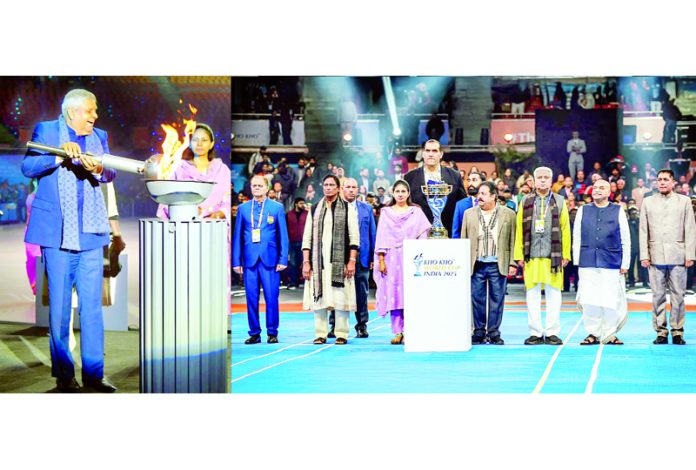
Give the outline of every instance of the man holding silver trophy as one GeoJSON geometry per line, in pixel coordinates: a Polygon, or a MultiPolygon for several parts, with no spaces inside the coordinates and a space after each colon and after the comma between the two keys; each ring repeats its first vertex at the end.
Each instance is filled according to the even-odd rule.
{"type": "Polygon", "coordinates": [[[439,165],[443,154],[439,141],[431,139],[423,143],[423,155],[424,165],[407,173],[404,178],[412,189],[411,196],[413,203],[419,205],[433,226],[430,233],[429,238],[448,238],[452,232],[453,218],[456,203],[467,195],[458,171],[439,165]]]}

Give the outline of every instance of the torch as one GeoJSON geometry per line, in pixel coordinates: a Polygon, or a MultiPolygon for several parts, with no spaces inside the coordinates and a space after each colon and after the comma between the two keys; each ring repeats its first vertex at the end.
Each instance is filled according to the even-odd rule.
{"type": "MultiPolygon", "coordinates": [[[[198,217],[198,205],[210,195],[214,186],[213,182],[163,179],[161,158],[151,157],[145,161],[106,154],[99,156],[90,155],[105,168],[142,175],[147,190],[154,201],[168,206],[169,219],[147,218],[140,220],[140,391],[146,393],[176,392],[181,393],[224,393],[227,389],[227,324],[229,277],[228,227],[225,220],[203,220],[198,217]]],[[[70,158],[63,149],[28,141],[27,148],[64,158],[70,158]]],[[[177,164],[168,162],[170,171],[177,164]]],[[[172,155],[177,151],[164,152],[172,155]]]]}
{"type": "MultiPolygon", "coordinates": [[[[145,178],[152,179],[157,179],[159,169],[157,163],[151,160],[143,161],[107,154],[97,156],[86,153],[96,160],[105,168],[136,174],[142,174],[145,178]]],[[[66,151],[60,148],[29,141],[25,146],[29,149],[36,150],[52,154],[65,159],[69,157],[66,151]]]]}
{"type": "MultiPolygon", "coordinates": [[[[214,182],[164,180],[160,179],[160,172],[159,163],[153,158],[143,161],[107,154],[97,156],[87,153],[96,160],[105,168],[136,174],[140,174],[144,176],[147,189],[152,199],[161,204],[167,205],[170,220],[192,220],[198,217],[197,205],[204,201],[211,194],[214,182]]],[[[64,159],[69,157],[66,151],[60,148],[37,143],[31,141],[26,144],[27,148],[53,154],[64,159]]]]}

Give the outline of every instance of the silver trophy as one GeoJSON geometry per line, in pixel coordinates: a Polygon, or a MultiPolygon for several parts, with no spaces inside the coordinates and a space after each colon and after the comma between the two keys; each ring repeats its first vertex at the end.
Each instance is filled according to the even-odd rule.
{"type": "Polygon", "coordinates": [[[449,238],[447,229],[442,225],[441,216],[443,210],[446,204],[447,197],[452,191],[452,185],[442,182],[434,182],[430,181],[425,185],[421,186],[422,191],[427,198],[429,206],[433,214],[433,223],[427,238],[436,239],[445,239],[449,238]]]}

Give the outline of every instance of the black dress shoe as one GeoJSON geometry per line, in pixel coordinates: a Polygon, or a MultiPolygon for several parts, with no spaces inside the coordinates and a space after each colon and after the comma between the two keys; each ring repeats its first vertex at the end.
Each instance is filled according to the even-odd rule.
{"type": "Polygon", "coordinates": [[[524,344],[527,345],[539,345],[544,344],[544,340],[542,337],[534,336],[533,335],[526,339],[525,338],[524,344]]]}
{"type": "Polygon", "coordinates": [[[331,329],[328,334],[327,337],[330,338],[336,338],[335,333],[333,329],[331,329]]]}
{"type": "Polygon", "coordinates": [[[56,379],[56,388],[59,393],[81,393],[81,387],[77,381],[74,377],[67,379],[56,379]]]}
{"type": "Polygon", "coordinates": [[[686,343],[685,341],[681,335],[677,335],[672,337],[672,344],[679,345],[685,345],[686,343]]]}
{"type": "Polygon", "coordinates": [[[348,343],[348,340],[345,338],[340,338],[340,337],[336,339],[335,344],[338,345],[344,345],[348,343]]]}
{"type": "Polygon", "coordinates": [[[99,393],[113,393],[118,389],[105,377],[99,379],[83,379],[84,386],[89,388],[99,393]]]}
{"type": "Polygon", "coordinates": [[[256,334],[258,335],[252,335],[244,341],[244,344],[256,344],[261,342],[260,335],[256,334]]]}
{"type": "Polygon", "coordinates": [[[472,337],[471,341],[472,345],[477,345],[484,344],[485,342],[485,337],[474,335],[472,335],[472,337]]]}
{"type": "Polygon", "coordinates": [[[655,340],[654,339],[653,344],[659,345],[660,344],[668,344],[668,337],[666,336],[657,336],[655,340]]]}
{"type": "Polygon", "coordinates": [[[363,330],[357,330],[357,337],[360,338],[365,338],[369,337],[369,335],[366,329],[361,329],[363,330]]]}
{"type": "Polygon", "coordinates": [[[278,343],[278,339],[276,335],[268,335],[267,343],[278,343]]]}
{"type": "Polygon", "coordinates": [[[489,344],[496,345],[504,345],[504,340],[499,336],[494,337],[489,339],[489,344]]]}
{"type": "Polygon", "coordinates": [[[313,340],[313,344],[318,345],[327,343],[326,342],[326,338],[320,337],[318,337],[313,340]]]}

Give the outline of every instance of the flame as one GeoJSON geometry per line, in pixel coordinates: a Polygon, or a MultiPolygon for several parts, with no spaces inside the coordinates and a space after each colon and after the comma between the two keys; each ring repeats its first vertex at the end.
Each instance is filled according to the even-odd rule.
{"type": "Polygon", "coordinates": [[[198,109],[189,104],[189,108],[192,114],[191,119],[183,119],[184,126],[184,138],[179,142],[179,134],[176,128],[180,125],[177,123],[168,124],[162,123],[161,127],[164,131],[166,136],[162,145],[162,156],[159,161],[159,179],[170,179],[175,171],[179,166],[184,152],[189,145],[191,137],[196,127],[195,115],[198,109]]]}

